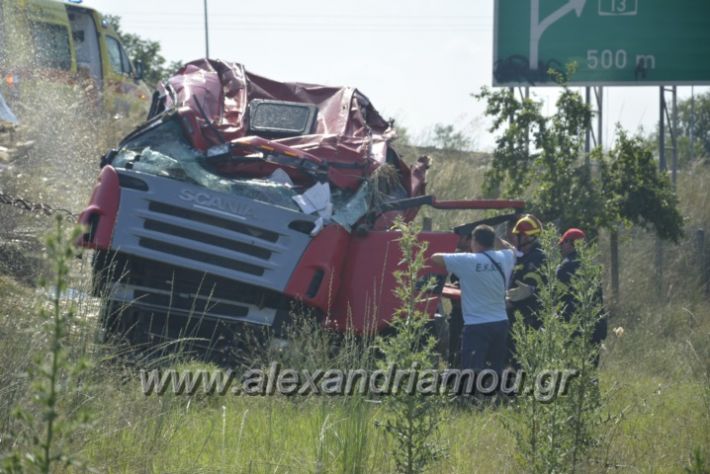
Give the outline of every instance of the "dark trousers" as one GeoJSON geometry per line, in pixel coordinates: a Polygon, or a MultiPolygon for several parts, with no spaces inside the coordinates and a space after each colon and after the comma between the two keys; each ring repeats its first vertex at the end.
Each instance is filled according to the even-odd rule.
{"type": "Polygon", "coordinates": [[[509,324],[507,320],[497,322],[468,325],[464,326],[461,344],[461,369],[472,369],[476,372],[489,368],[500,374],[504,368],[508,353],[507,345],[508,341],[509,324]]]}
{"type": "Polygon", "coordinates": [[[461,342],[462,334],[464,325],[461,304],[457,301],[452,301],[452,310],[450,314],[449,325],[449,350],[448,359],[449,367],[456,368],[461,366],[460,358],[461,342]]]}

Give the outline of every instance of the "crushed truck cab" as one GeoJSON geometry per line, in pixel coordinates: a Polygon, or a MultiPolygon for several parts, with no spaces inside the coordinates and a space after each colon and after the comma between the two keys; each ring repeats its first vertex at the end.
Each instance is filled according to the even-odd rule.
{"type": "MultiPolygon", "coordinates": [[[[149,119],[102,159],[102,169],[89,204],[79,218],[86,229],[80,244],[96,250],[94,268],[98,291],[104,291],[104,323],[109,331],[130,333],[132,340],[145,341],[191,335],[209,341],[230,337],[250,325],[268,327],[278,334],[288,322],[295,303],[302,306],[331,327],[341,331],[351,328],[358,333],[383,331],[399,303],[394,295],[395,273],[402,258],[397,241],[399,234],[388,229],[398,216],[410,222],[423,204],[442,209],[512,209],[512,213],[495,218],[503,222],[524,207],[521,201],[478,200],[441,202],[426,193],[427,158],[421,158],[410,168],[391,146],[395,131],[361,92],[354,88],[278,82],[253,74],[239,64],[200,59],[185,66],[155,92],[149,119]]],[[[420,238],[428,242],[427,257],[436,252],[454,252],[460,235],[468,231],[465,225],[457,232],[422,232],[420,238]]],[[[442,293],[440,284],[424,306],[433,317],[442,293]]],[[[422,274],[423,281],[434,273],[442,284],[445,275],[431,268],[422,274]]]]}

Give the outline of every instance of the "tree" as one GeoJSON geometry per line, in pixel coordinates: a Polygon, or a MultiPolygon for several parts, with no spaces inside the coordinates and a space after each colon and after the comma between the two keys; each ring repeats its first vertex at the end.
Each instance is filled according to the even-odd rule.
{"type": "Polygon", "coordinates": [[[434,136],[432,140],[433,144],[438,148],[445,150],[466,150],[471,144],[471,140],[465,136],[463,132],[455,130],[453,125],[436,124],[434,127],[434,136]]]}
{"type": "Polygon", "coordinates": [[[682,236],[682,218],[677,208],[677,200],[667,175],[660,173],[654,164],[652,151],[639,139],[629,138],[621,129],[614,147],[607,155],[597,148],[586,160],[583,153],[585,131],[590,126],[591,112],[580,95],[562,84],[563,89],[556,103],[556,113],[549,117],[542,114],[542,102],[533,98],[518,99],[512,91],[505,89],[495,92],[485,87],[476,97],[487,101],[486,114],[494,118],[491,132],[501,132],[496,144],[491,169],[486,173],[485,190],[489,195],[501,193],[507,197],[518,197],[524,193],[529,193],[531,210],[544,220],[555,222],[561,228],[575,226],[584,228],[593,233],[600,228],[614,229],[621,222],[640,224],[654,229],[660,237],[676,241],[682,236]]]}
{"type": "Polygon", "coordinates": [[[639,137],[629,137],[622,129],[618,127],[616,144],[604,159],[600,160],[601,168],[601,194],[608,197],[605,203],[605,212],[610,216],[619,218],[633,224],[652,228],[660,238],[676,241],[682,236],[683,219],[677,209],[678,201],[667,174],[660,173],[653,157],[652,149],[639,137]]]}
{"type": "Polygon", "coordinates": [[[112,15],[106,15],[105,17],[117,33],[132,60],[134,64],[143,63],[143,80],[152,88],[156,86],[158,82],[168,77],[175,72],[181,63],[175,62],[166,65],[166,60],[161,53],[161,47],[159,42],[142,38],[136,34],[122,32],[120,21],[120,17],[112,15]]]}
{"type": "MultiPolygon", "coordinates": [[[[685,146],[689,148],[690,136],[696,147],[694,156],[701,156],[710,157],[710,91],[691,99],[682,100],[678,104],[678,124],[681,137],[680,138],[681,143],[685,137],[685,146]]],[[[685,155],[681,150],[681,156],[685,155]]],[[[684,153],[688,154],[689,150],[684,153]]]]}

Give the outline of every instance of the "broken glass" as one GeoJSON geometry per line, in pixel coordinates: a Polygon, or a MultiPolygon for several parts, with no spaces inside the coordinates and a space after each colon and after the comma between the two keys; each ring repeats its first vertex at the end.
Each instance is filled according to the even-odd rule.
{"type": "Polygon", "coordinates": [[[174,118],[147,130],[126,143],[113,160],[114,167],[124,168],[195,184],[211,190],[233,194],[295,210],[300,210],[292,198],[298,193],[287,183],[268,179],[238,179],[221,176],[214,171],[203,154],[190,146],[184,137],[179,124],[174,118]]]}
{"type": "MultiPolygon", "coordinates": [[[[205,154],[191,147],[185,138],[178,122],[174,118],[158,124],[129,139],[119,151],[112,162],[114,166],[191,183],[215,191],[233,194],[297,211],[302,212],[294,197],[302,196],[299,191],[293,186],[285,173],[277,171],[267,178],[242,179],[220,175],[210,163],[205,154]]],[[[369,212],[373,208],[377,208],[385,201],[401,198],[406,193],[396,177],[396,171],[387,169],[375,175],[371,180],[367,180],[354,192],[332,187],[330,198],[332,213],[320,214],[325,223],[334,222],[340,225],[350,232],[353,225],[369,212]]]]}
{"type": "Polygon", "coordinates": [[[334,211],[332,219],[343,227],[350,233],[353,225],[368,212],[369,208],[368,204],[370,200],[369,182],[365,181],[354,194],[338,190],[333,193],[333,203],[334,211]]]}

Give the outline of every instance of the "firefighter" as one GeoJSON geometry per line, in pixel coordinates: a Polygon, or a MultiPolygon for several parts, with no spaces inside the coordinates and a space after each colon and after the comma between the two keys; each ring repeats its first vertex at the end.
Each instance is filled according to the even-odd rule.
{"type": "MultiPolygon", "coordinates": [[[[544,281],[540,272],[546,260],[546,256],[538,240],[542,230],[542,224],[533,214],[525,214],[517,220],[511,232],[513,241],[517,250],[517,260],[506,296],[507,310],[511,329],[515,319],[515,314],[519,311],[524,325],[537,329],[541,328],[541,320],[536,316],[541,306],[537,294],[544,281]]],[[[519,366],[516,358],[516,345],[511,333],[509,336],[509,363],[514,366],[519,366]]]]}
{"type": "Polygon", "coordinates": [[[559,244],[560,252],[563,259],[561,263],[557,268],[556,273],[557,280],[565,286],[566,290],[564,297],[563,296],[564,303],[562,315],[568,322],[575,309],[576,304],[575,299],[570,288],[572,278],[576,272],[580,265],[579,257],[574,243],[579,240],[583,241],[586,237],[585,233],[580,229],[576,228],[570,228],[560,237],[559,244]]]}
{"type": "Polygon", "coordinates": [[[518,256],[507,297],[509,316],[512,324],[515,312],[520,312],[525,324],[539,330],[541,323],[537,315],[540,308],[537,291],[544,283],[543,277],[540,272],[546,260],[546,256],[538,239],[542,231],[542,224],[533,214],[526,214],[518,219],[512,230],[513,239],[518,251],[518,256]]]}
{"type": "MultiPolygon", "coordinates": [[[[569,321],[573,315],[576,309],[576,299],[571,288],[572,280],[576,272],[580,266],[580,261],[576,246],[576,242],[586,240],[586,235],[582,230],[577,228],[569,228],[561,237],[559,241],[560,252],[563,259],[556,272],[556,279],[567,289],[563,298],[563,306],[562,315],[565,320],[569,321]]],[[[596,315],[597,321],[592,336],[592,343],[599,345],[607,337],[607,324],[606,317],[603,315],[596,315]]],[[[603,296],[601,287],[599,286],[595,293],[596,302],[600,307],[603,303],[603,296]]],[[[595,359],[595,365],[598,365],[598,355],[595,359]]]]}

